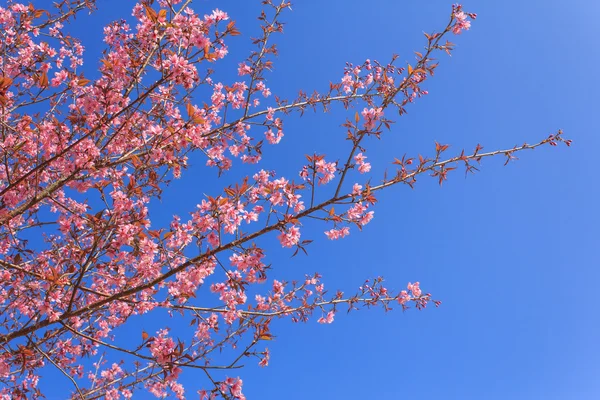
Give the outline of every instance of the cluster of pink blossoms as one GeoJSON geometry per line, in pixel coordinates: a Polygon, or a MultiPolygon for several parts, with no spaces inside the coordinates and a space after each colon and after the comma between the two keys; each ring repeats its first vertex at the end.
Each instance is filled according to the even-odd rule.
{"type": "MultiPolygon", "coordinates": [[[[409,302],[413,298],[419,298],[422,296],[422,292],[420,288],[420,282],[411,283],[409,282],[407,286],[407,291],[405,290],[401,291],[398,297],[398,304],[403,306],[409,302]]],[[[440,304],[440,302],[436,300],[436,304],[440,304]]]]}
{"type": "Polygon", "coordinates": [[[362,202],[358,202],[353,205],[346,213],[347,217],[350,221],[355,222],[359,227],[363,227],[371,221],[374,215],[374,211],[368,211],[368,205],[362,202]]]}
{"type": "Polygon", "coordinates": [[[364,124],[364,129],[371,130],[375,128],[376,122],[380,120],[383,116],[383,109],[380,107],[376,108],[371,108],[369,109],[365,108],[361,113],[365,121],[364,124]]]}
{"type": "Polygon", "coordinates": [[[358,167],[358,171],[361,173],[366,173],[370,171],[371,167],[370,163],[369,163],[365,161],[367,157],[362,153],[358,153],[354,158],[356,162],[358,167]]]}
{"type": "Polygon", "coordinates": [[[383,70],[380,66],[375,66],[375,75],[371,72],[373,68],[369,59],[368,58],[362,66],[369,72],[365,76],[361,76],[362,69],[358,66],[347,65],[341,81],[343,92],[347,94],[353,93],[360,89],[364,89],[380,78],[383,70]]]}
{"type": "Polygon", "coordinates": [[[271,144],[278,144],[284,136],[282,128],[282,120],[279,118],[275,118],[272,123],[273,124],[269,128],[265,133],[267,141],[271,144]],[[272,132],[274,128],[277,132],[272,132]]]}
{"type": "Polygon", "coordinates": [[[469,30],[471,26],[471,22],[467,18],[476,19],[477,14],[473,13],[466,13],[462,10],[462,6],[458,4],[453,4],[453,15],[456,21],[452,28],[452,32],[458,35],[464,30],[469,30]]]}
{"type": "Polygon", "coordinates": [[[329,324],[333,322],[334,320],[335,313],[333,311],[329,311],[326,316],[322,317],[321,316],[318,320],[318,323],[325,324],[329,324]]]}
{"type": "MultiPolygon", "coordinates": [[[[234,378],[228,377],[220,384],[219,388],[221,392],[227,396],[231,396],[232,399],[239,400],[244,400],[247,398],[242,394],[242,389],[243,381],[239,378],[234,378]]],[[[199,396],[199,400],[212,400],[217,398],[217,395],[215,393],[211,394],[205,390],[198,391],[199,396]]]]}
{"type": "Polygon", "coordinates": [[[340,229],[332,229],[325,232],[325,235],[331,240],[335,240],[348,236],[350,233],[350,228],[348,227],[344,227],[340,229]]]}
{"type": "Polygon", "coordinates": [[[297,226],[292,226],[286,231],[282,231],[278,237],[283,247],[291,247],[295,245],[299,242],[300,236],[300,230],[297,226]]]}
{"type": "Polygon", "coordinates": [[[336,162],[326,162],[323,158],[315,162],[317,174],[318,173],[322,175],[319,179],[319,184],[326,184],[330,182],[335,176],[336,168],[336,162]]]}
{"type": "Polygon", "coordinates": [[[245,63],[240,63],[238,69],[238,74],[239,76],[250,75],[252,72],[252,68],[248,65],[245,63]]]}

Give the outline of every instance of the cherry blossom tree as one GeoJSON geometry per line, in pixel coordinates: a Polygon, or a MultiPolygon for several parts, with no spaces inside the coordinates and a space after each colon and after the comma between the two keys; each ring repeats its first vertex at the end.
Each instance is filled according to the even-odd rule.
{"type": "Polygon", "coordinates": [[[191,0],[142,0],[133,7],[133,20],[118,20],[105,27],[103,59],[84,62],[84,43],[69,34],[69,23],[106,5],[89,0],[61,0],[48,9],[11,1],[0,7],[0,276],[0,380],[3,399],[41,398],[40,371],[52,367],[71,385],[69,396],[80,399],[129,398],[139,389],[159,396],[242,399],[242,364],[252,362],[268,366],[272,322],[283,317],[298,322],[333,323],[337,312],[368,306],[422,308],[436,301],[415,282],[396,292],[384,286],[382,277],[365,281],[354,294],[326,291],[320,274],[301,276],[294,282],[277,281],[273,276],[278,266],[265,263],[269,246],[288,247],[290,254],[305,253],[312,240],[338,240],[358,231],[373,219],[378,193],[397,184],[414,187],[419,176],[433,176],[441,185],[457,167],[473,174],[483,158],[498,156],[510,161],[517,152],[545,145],[570,144],[559,131],[536,143],[486,152],[480,146],[450,154],[448,145],[436,143],[427,155],[398,155],[386,172],[371,170],[368,138],[384,138],[395,117],[427,93],[423,86],[439,66],[434,59],[454,50],[450,38],[469,29],[475,15],[454,4],[444,27],[423,37],[425,47],[411,64],[399,63],[396,55],[386,62],[368,60],[340,68],[340,78],[326,90],[283,100],[270,92],[267,79],[278,51],[273,38],[284,31],[281,17],[292,7],[288,1],[264,0],[259,20],[263,35],[253,40],[256,49],[244,60],[235,60],[238,76],[228,82],[214,80],[214,73],[227,59],[229,38],[241,34],[225,11],[193,10],[191,0]],[[308,154],[295,175],[285,177],[260,168],[262,154],[284,139],[284,120],[308,110],[327,111],[337,104],[348,112],[339,142],[347,155],[337,160],[319,153],[308,154]],[[168,189],[172,179],[184,179],[191,155],[204,159],[207,172],[226,176],[230,169],[244,169],[245,178],[199,200],[196,208],[162,226],[151,221],[155,211],[148,203],[168,189]],[[163,328],[154,332],[139,331],[135,339],[120,337],[118,328],[141,318],[157,318],[163,328]],[[178,378],[185,368],[204,377],[206,387],[183,387],[178,378]],[[320,223],[321,237],[305,237],[303,225],[320,223]],[[185,321],[186,331],[172,331],[173,319],[185,321]]]}

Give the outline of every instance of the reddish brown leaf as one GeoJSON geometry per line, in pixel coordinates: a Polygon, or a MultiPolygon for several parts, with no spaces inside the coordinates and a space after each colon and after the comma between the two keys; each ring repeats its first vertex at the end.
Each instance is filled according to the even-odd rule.
{"type": "Polygon", "coordinates": [[[48,87],[48,77],[46,72],[42,72],[38,79],[38,83],[41,88],[45,88],[48,87]]]}
{"type": "Polygon", "coordinates": [[[49,16],[49,13],[47,11],[42,9],[37,9],[33,14],[34,18],[39,18],[43,15],[45,14],[49,16]]]}
{"type": "Polygon", "coordinates": [[[146,15],[151,21],[156,22],[157,22],[158,16],[155,10],[150,7],[146,5],[145,8],[146,15]]]}
{"type": "Polygon", "coordinates": [[[7,77],[0,77],[0,90],[4,90],[8,88],[12,84],[13,80],[11,78],[7,77]]]}
{"type": "Polygon", "coordinates": [[[186,108],[187,113],[189,118],[193,118],[195,114],[195,110],[193,105],[191,103],[187,103],[186,108]]]}

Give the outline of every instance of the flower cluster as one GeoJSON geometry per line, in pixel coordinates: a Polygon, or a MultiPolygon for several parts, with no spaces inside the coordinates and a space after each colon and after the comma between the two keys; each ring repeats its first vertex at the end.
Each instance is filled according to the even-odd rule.
{"type": "Polygon", "coordinates": [[[452,32],[458,35],[464,30],[469,30],[471,26],[471,22],[467,18],[476,19],[477,14],[473,13],[466,13],[462,10],[462,6],[459,4],[453,4],[453,18],[455,19],[455,23],[452,27],[452,32]]]}
{"type": "Polygon", "coordinates": [[[367,157],[362,154],[364,153],[358,153],[354,158],[358,167],[358,171],[362,174],[362,173],[366,173],[370,171],[371,167],[370,163],[369,163],[365,161],[367,157]]]}

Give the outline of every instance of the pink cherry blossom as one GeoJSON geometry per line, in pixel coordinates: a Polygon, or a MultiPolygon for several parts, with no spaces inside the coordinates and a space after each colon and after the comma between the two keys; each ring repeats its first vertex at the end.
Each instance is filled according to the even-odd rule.
{"type": "Polygon", "coordinates": [[[245,63],[240,63],[238,69],[238,75],[242,76],[245,75],[249,75],[252,73],[252,69],[250,66],[245,63]]]}
{"type": "Polygon", "coordinates": [[[411,291],[414,297],[420,297],[422,293],[419,284],[419,282],[414,282],[416,283],[409,283],[407,286],[408,290],[411,291]]]}
{"type": "Polygon", "coordinates": [[[283,247],[291,247],[295,245],[299,242],[300,236],[300,230],[297,226],[292,226],[286,231],[282,231],[278,237],[283,247]]]}
{"type": "Polygon", "coordinates": [[[332,229],[328,231],[325,232],[325,235],[331,240],[336,240],[342,238],[350,234],[348,227],[344,227],[340,229],[332,229]]]}
{"type": "Polygon", "coordinates": [[[334,320],[334,315],[335,315],[333,311],[329,311],[325,317],[323,317],[319,318],[318,322],[322,324],[331,324],[334,320]]]}
{"type": "Polygon", "coordinates": [[[454,16],[456,19],[456,23],[453,28],[453,33],[458,34],[460,34],[463,30],[467,30],[469,29],[471,25],[470,21],[467,20],[467,16],[464,12],[460,11],[460,12],[455,13],[454,16]]]}
{"type": "Polygon", "coordinates": [[[379,108],[372,108],[368,109],[366,107],[361,113],[365,121],[364,124],[364,129],[371,130],[375,128],[376,122],[380,120],[383,116],[383,110],[380,106],[379,108]]]}
{"type": "Polygon", "coordinates": [[[316,161],[316,172],[322,175],[319,178],[319,184],[326,184],[330,182],[335,176],[336,168],[336,162],[327,162],[323,159],[319,159],[321,160],[316,161]]]}
{"type": "Polygon", "coordinates": [[[370,163],[366,162],[365,159],[368,158],[361,153],[358,153],[354,158],[358,166],[358,169],[360,173],[365,173],[370,171],[371,167],[370,163]]]}

